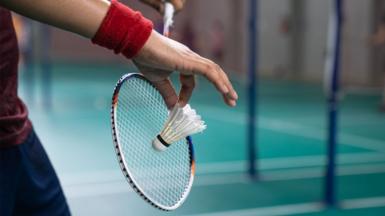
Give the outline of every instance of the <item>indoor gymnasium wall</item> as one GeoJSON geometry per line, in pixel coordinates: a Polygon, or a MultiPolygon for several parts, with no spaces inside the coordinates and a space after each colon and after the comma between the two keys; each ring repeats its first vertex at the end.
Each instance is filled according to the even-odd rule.
{"type": "MultiPolygon", "coordinates": [[[[372,46],[371,49],[370,58],[371,78],[372,82],[378,85],[382,85],[384,84],[385,66],[385,47],[383,46],[372,46]]],[[[381,0],[374,0],[371,6],[372,13],[371,30],[372,34],[377,31],[377,30],[385,16],[385,1],[381,0]]]]}
{"type": "Polygon", "coordinates": [[[301,73],[300,78],[306,80],[321,82],[323,79],[324,65],[326,41],[328,28],[328,22],[329,10],[328,1],[309,0],[305,2],[305,12],[303,26],[304,41],[303,52],[304,53],[303,58],[301,62],[303,64],[301,73]]]}
{"type": "Polygon", "coordinates": [[[371,77],[373,74],[371,71],[370,60],[371,56],[372,46],[370,42],[370,38],[372,33],[372,5],[374,1],[350,0],[346,1],[345,12],[345,22],[343,40],[343,73],[342,80],[347,85],[370,85],[372,80],[371,77]]]}
{"type": "MultiPolygon", "coordinates": [[[[241,77],[245,77],[247,70],[248,56],[248,14],[249,10],[248,5],[248,1],[244,0],[192,0],[187,1],[186,8],[183,12],[177,15],[173,37],[189,45],[190,41],[185,41],[186,26],[192,30],[193,43],[192,48],[200,54],[217,62],[233,75],[241,77]],[[219,22],[223,27],[223,50],[224,56],[220,59],[216,58],[213,49],[214,38],[216,33],[212,30],[214,25],[219,22]]],[[[260,13],[259,18],[261,24],[260,29],[260,49],[259,49],[261,73],[269,76],[278,72],[286,71],[289,63],[288,52],[288,36],[281,32],[281,27],[282,23],[289,13],[289,5],[288,1],[275,0],[261,0],[259,9],[260,13]]],[[[52,29],[52,56],[55,61],[92,62],[105,63],[115,62],[119,63],[128,61],[121,57],[117,58],[114,54],[91,44],[85,39],[79,36],[56,29],[52,29]]],[[[137,0],[128,0],[123,1],[135,9],[139,10],[157,24],[161,21],[161,17],[154,11],[137,0]]]]}
{"type": "MultiPolygon", "coordinates": [[[[370,61],[371,53],[372,49],[369,40],[373,28],[371,24],[372,18],[372,7],[373,1],[350,0],[345,1],[343,23],[344,21],[343,34],[342,69],[342,82],[346,85],[373,85],[370,61]]],[[[324,77],[324,63],[326,52],[326,45],[328,26],[328,19],[330,6],[328,1],[310,0],[306,2],[305,40],[303,65],[302,78],[306,80],[321,82],[324,77]]]]}
{"type": "MultiPolygon", "coordinates": [[[[50,45],[52,49],[51,50],[53,60],[57,62],[68,61],[72,62],[85,63],[130,63],[124,57],[120,56],[118,57],[110,51],[106,51],[105,49],[92,44],[89,40],[77,35],[70,33],[52,27],[52,40],[50,45]]],[[[122,0],[120,1],[126,3],[134,8],[142,11],[145,15],[149,17],[153,20],[157,20],[161,17],[148,7],[143,5],[137,0],[122,0]]]]}
{"type": "MultiPolygon", "coordinates": [[[[329,9],[329,1],[311,0],[303,1],[303,19],[296,28],[300,32],[302,44],[299,48],[293,45],[292,19],[293,1],[269,0],[260,0],[259,9],[259,63],[260,73],[264,76],[280,78],[293,77],[297,79],[318,82],[323,82],[325,52],[329,9]],[[293,55],[298,55],[299,66],[293,67],[293,55]]],[[[248,0],[188,0],[184,11],[176,16],[176,26],[173,37],[187,44],[200,54],[216,61],[235,76],[245,77],[248,64],[248,0]],[[221,43],[214,39],[218,34],[223,36],[222,47],[223,56],[219,58],[215,54],[214,43],[221,43]],[[223,29],[218,32],[212,29],[219,22],[223,29]]],[[[343,59],[343,83],[369,85],[373,80],[371,71],[371,48],[368,39],[373,29],[372,20],[373,1],[351,0],[345,2],[345,17],[343,59]]],[[[129,63],[122,57],[116,58],[115,54],[93,45],[81,37],[55,29],[53,33],[52,46],[52,56],[55,61],[89,62],[110,63],[129,63]]],[[[161,23],[162,17],[154,11],[137,0],[125,0],[124,2],[153,20],[158,27],[161,23]]]]}
{"type": "Polygon", "coordinates": [[[290,41],[289,32],[285,32],[284,26],[290,14],[289,7],[290,9],[290,1],[272,0],[262,0],[260,2],[259,13],[260,11],[259,20],[260,25],[259,28],[259,51],[260,73],[264,75],[277,77],[282,76],[286,76],[289,71],[289,43],[290,41]]]}
{"type": "MultiPolygon", "coordinates": [[[[186,13],[189,13],[188,18],[192,20],[198,43],[198,53],[215,60],[229,71],[236,71],[238,76],[245,77],[247,72],[248,60],[248,49],[250,48],[248,44],[248,26],[249,14],[248,1],[220,0],[195,0],[188,3],[186,13]],[[225,24],[224,33],[224,56],[223,61],[216,59],[211,50],[211,36],[213,24],[218,21],[225,24]],[[205,16],[193,17],[198,14],[205,14],[205,16]]],[[[289,5],[288,1],[274,0],[261,0],[259,6],[260,13],[258,18],[261,25],[259,27],[259,66],[261,75],[273,76],[277,73],[287,70],[288,64],[288,35],[285,35],[281,30],[282,23],[289,13],[289,5]]]]}
{"type": "Polygon", "coordinates": [[[176,23],[176,29],[177,39],[187,44],[192,43],[185,40],[182,35],[187,33],[186,26],[190,27],[192,31],[193,44],[192,49],[200,54],[213,60],[232,72],[237,72],[241,73],[246,70],[245,65],[247,61],[245,60],[246,54],[244,50],[246,46],[245,36],[247,23],[246,25],[244,18],[245,1],[221,0],[195,0],[191,1],[187,1],[186,9],[175,19],[176,23]],[[216,50],[224,54],[221,56],[216,55],[216,50]],[[196,14],[200,14],[200,16],[196,16],[196,14]]]}
{"type": "MultiPolygon", "coordinates": [[[[175,27],[172,37],[189,45],[193,50],[206,57],[213,59],[229,71],[244,74],[247,62],[247,54],[245,50],[247,46],[247,25],[246,21],[247,1],[221,0],[189,0],[187,3],[184,11],[178,14],[175,20],[175,27]],[[223,50],[224,56],[220,59],[216,59],[212,49],[213,41],[216,33],[212,30],[214,25],[219,22],[223,27],[223,50]],[[192,41],[186,41],[186,37],[193,37],[192,41]],[[192,31],[189,36],[189,27],[192,31]]],[[[117,62],[117,63],[128,62],[122,57],[117,58],[114,54],[91,44],[85,39],[79,36],[57,29],[52,29],[51,53],[54,61],[93,62],[104,63],[117,62]]],[[[152,9],[136,0],[125,0],[124,2],[131,7],[140,11],[154,22],[157,27],[161,24],[162,18],[159,14],[152,9]]]]}

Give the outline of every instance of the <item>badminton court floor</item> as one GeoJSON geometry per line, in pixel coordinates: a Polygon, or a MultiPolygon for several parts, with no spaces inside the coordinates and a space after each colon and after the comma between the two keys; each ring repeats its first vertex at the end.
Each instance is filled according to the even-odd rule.
{"type": "Polygon", "coordinates": [[[327,208],[322,204],[324,184],[323,180],[326,146],[326,106],[321,86],[292,81],[262,80],[259,87],[258,126],[258,147],[260,179],[256,182],[246,176],[247,163],[246,132],[247,126],[245,85],[241,82],[234,82],[241,97],[237,108],[225,108],[220,97],[206,81],[200,79],[191,103],[207,122],[208,128],[204,133],[194,136],[197,175],[190,196],[181,208],[171,213],[165,213],[155,209],[143,202],[128,186],[118,167],[112,145],[109,110],[111,93],[117,79],[124,73],[132,71],[128,67],[104,65],[96,66],[64,64],[55,64],[52,76],[52,96],[53,104],[50,110],[42,106],[43,97],[39,94],[44,87],[38,79],[33,88],[27,91],[22,77],[20,93],[30,107],[30,117],[58,173],[72,211],[74,215],[217,215],[279,215],[296,214],[319,215],[385,215],[385,114],[377,111],[380,95],[372,94],[344,94],[340,109],[338,160],[337,195],[340,202],[335,208],[327,208]]]}

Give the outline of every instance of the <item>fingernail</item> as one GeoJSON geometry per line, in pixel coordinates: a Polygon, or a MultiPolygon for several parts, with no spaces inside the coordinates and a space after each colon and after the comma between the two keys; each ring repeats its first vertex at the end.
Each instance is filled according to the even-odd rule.
{"type": "Polygon", "coordinates": [[[232,100],[237,100],[238,98],[238,96],[236,92],[234,91],[232,91],[228,93],[227,92],[226,97],[232,100]]]}
{"type": "Polygon", "coordinates": [[[237,92],[234,91],[234,95],[236,100],[237,100],[239,96],[238,96],[237,92]]]}
{"type": "Polygon", "coordinates": [[[227,94],[227,97],[232,100],[237,100],[238,99],[238,95],[234,92],[231,92],[227,94]]]}
{"type": "Polygon", "coordinates": [[[229,104],[231,107],[235,107],[236,105],[236,101],[234,100],[230,100],[229,104]]]}

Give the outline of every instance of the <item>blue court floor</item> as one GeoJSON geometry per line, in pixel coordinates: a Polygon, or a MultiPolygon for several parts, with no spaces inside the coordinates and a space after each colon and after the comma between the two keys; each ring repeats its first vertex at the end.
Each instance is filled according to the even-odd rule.
{"type": "Polygon", "coordinates": [[[74,215],[216,215],[287,215],[291,214],[326,215],[385,215],[385,114],[377,111],[380,95],[372,94],[367,95],[345,94],[341,106],[340,127],[338,153],[338,198],[340,202],[336,208],[328,209],[322,204],[326,143],[326,105],[321,86],[292,81],[261,80],[258,121],[258,140],[260,181],[252,181],[246,174],[247,163],[246,132],[247,121],[246,114],[245,85],[240,81],[234,84],[241,97],[238,106],[232,109],[224,106],[220,97],[206,81],[200,79],[191,103],[207,122],[208,128],[204,133],[194,136],[197,163],[196,168],[197,174],[192,192],[183,206],[176,211],[167,213],[154,209],[141,200],[129,187],[120,171],[114,153],[111,135],[109,109],[112,91],[116,82],[122,74],[132,71],[129,67],[105,65],[92,66],[88,65],[58,64],[53,67],[52,92],[53,107],[49,110],[43,106],[43,98],[39,92],[44,91],[40,78],[27,93],[25,82],[29,82],[22,77],[20,93],[29,106],[31,119],[37,132],[46,148],[60,178],[72,211],[74,215]]]}

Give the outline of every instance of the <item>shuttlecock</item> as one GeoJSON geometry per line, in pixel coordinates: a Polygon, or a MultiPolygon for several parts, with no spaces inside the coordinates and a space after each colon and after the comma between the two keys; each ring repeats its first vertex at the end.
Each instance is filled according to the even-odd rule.
{"type": "Polygon", "coordinates": [[[185,138],[190,135],[201,132],[207,127],[204,121],[202,121],[201,116],[197,115],[196,111],[188,105],[181,107],[177,105],[172,109],[166,122],[162,130],[153,141],[153,148],[159,151],[163,151],[167,149],[171,144],[185,138]]]}

